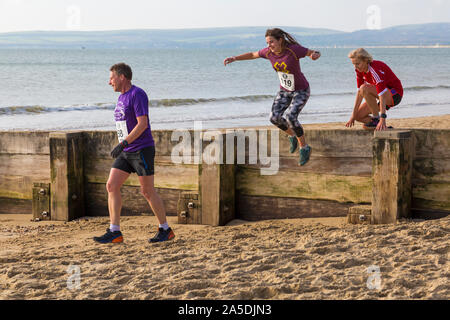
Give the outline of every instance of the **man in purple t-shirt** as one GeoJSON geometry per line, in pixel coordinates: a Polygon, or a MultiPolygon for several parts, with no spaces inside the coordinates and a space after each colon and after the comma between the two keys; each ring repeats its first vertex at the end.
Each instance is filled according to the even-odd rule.
{"type": "Polygon", "coordinates": [[[300,144],[299,157],[299,164],[303,166],[309,161],[311,151],[311,147],[306,144],[303,128],[298,120],[299,114],[306,104],[310,96],[310,91],[309,84],[302,72],[300,67],[299,60],[307,56],[311,57],[312,61],[320,58],[320,52],[310,50],[301,46],[290,34],[278,28],[267,29],[266,36],[267,47],[259,51],[246,53],[241,55],[227,58],[223,61],[225,65],[240,60],[249,60],[259,58],[263,58],[267,59],[271,62],[273,69],[277,72],[280,82],[280,89],[274,101],[270,118],[271,122],[289,135],[290,145],[290,152],[293,153],[297,150],[298,144],[300,144]],[[287,109],[285,117],[282,116],[287,109]]]}
{"type": "Polygon", "coordinates": [[[111,151],[111,156],[116,159],[113,164],[107,183],[109,216],[111,224],[106,233],[100,237],[94,237],[94,240],[100,243],[123,243],[123,236],[120,230],[120,216],[122,205],[120,189],[132,172],[137,173],[141,187],[141,191],[148,202],[159,222],[159,228],[157,234],[148,241],[153,242],[169,241],[175,237],[173,230],[168,226],[164,204],[154,188],[154,168],[155,146],[151,131],[148,114],[148,97],[143,90],[131,84],[132,76],[132,69],[124,63],[114,64],[110,69],[110,83],[115,92],[121,92],[114,113],[119,144],[111,151]]]}

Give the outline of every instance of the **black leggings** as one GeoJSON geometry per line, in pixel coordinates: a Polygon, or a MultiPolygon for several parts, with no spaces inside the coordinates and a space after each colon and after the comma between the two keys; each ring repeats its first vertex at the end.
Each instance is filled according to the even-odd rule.
{"type": "Polygon", "coordinates": [[[309,99],[310,95],[310,89],[309,87],[305,90],[290,92],[284,90],[279,91],[274,101],[270,118],[270,122],[285,132],[288,128],[292,128],[298,138],[304,136],[303,128],[298,120],[299,113],[300,113],[306,104],[309,99]],[[287,110],[284,118],[283,113],[287,110]]]}

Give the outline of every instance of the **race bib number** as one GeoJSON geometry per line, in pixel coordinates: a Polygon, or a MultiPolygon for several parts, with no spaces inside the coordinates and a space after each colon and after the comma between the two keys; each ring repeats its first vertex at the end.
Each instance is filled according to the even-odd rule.
{"type": "Polygon", "coordinates": [[[280,78],[280,83],[282,87],[289,91],[295,91],[295,83],[294,76],[295,75],[282,72],[278,72],[279,80],[280,78]]]}
{"type": "Polygon", "coordinates": [[[128,133],[126,121],[116,121],[116,126],[119,143],[121,143],[128,135],[128,133]]]}

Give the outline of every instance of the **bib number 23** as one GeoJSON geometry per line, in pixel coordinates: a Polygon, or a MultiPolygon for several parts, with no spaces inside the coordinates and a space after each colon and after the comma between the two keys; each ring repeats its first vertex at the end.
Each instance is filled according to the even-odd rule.
{"type": "Polygon", "coordinates": [[[280,81],[280,85],[287,90],[291,91],[295,91],[295,83],[294,76],[293,74],[289,74],[282,72],[278,72],[279,79],[280,81]]]}

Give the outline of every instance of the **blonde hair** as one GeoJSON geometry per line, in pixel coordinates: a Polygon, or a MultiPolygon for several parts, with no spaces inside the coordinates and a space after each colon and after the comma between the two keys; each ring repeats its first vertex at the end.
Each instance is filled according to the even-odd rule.
{"type": "Polygon", "coordinates": [[[364,48],[360,48],[350,52],[348,56],[351,59],[357,58],[355,59],[366,61],[370,63],[374,60],[373,59],[372,55],[367,52],[364,48]]]}

